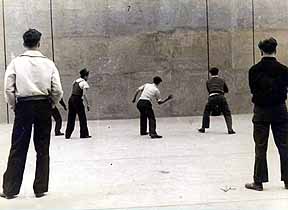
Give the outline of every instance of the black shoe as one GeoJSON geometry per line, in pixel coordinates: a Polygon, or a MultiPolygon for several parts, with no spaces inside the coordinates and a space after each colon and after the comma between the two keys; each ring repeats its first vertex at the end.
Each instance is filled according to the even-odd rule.
{"type": "Polygon", "coordinates": [[[253,182],[254,183],[249,183],[245,184],[245,188],[258,191],[263,191],[263,187],[262,183],[257,184],[253,182]]]}
{"type": "Polygon", "coordinates": [[[157,134],[154,134],[149,136],[153,139],[157,138],[161,138],[163,137],[157,134]]]}
{"type": "Polygon", "coordinates": [[[285,189],[288,189],[288,182],[284,182],[285,189]]]}
{"type": "Polygon", "coordinates": [[[63,136],[65,134],[61,132],[57,132],[56,134],[55,132],[55,136],[63,136]]]}
{"type": "Polygon", "coordinates": [[[16,195],[8,195],[4,193],[0,193],[0,197],[8,199],[12,199],[16,198],[16,195]]]}
{"type": "Polygon", "coordinates": [[[44,197],[46,194],[44,193],[35,193],[35,197],[38,198],[44,197]]]}
{"type": "Polygon", "coordinates": [[[92,138],[92,136],[88,136],[90,135],[86,136],[81,137],[80,135],[80,138],[92,138]]]}
{"type": "Polygon", "coordinates": [[[70,137],[69,136],[65,136],[65,139],[70,139],[70,137]]]}
{"type": "Polygon", "coordinates": [[[233,130],[229,131],[228,130],[228,134],[235,134],[237,133],[233,130]]]}
{"type": "Polygon", "coordinates": [[[200,132],[201,133],[205,133],[205,128],[201,128],[197,130],[200,132]]]}
{"type": "Polygon", "coordinates": [[[148,132],[144,132],[146,133],[142,133],[140,134],[141,136],[148,135],[148,132]]]}

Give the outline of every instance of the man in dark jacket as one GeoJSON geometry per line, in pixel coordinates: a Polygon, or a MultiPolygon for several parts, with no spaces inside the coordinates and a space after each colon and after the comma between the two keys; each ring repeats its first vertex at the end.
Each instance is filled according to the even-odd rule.
{"type": "Polygon", "coordinates": [[[211,75],[211,78],[206,82],[206,86],[209,94],[208,102],[205,107],[204,113],[203,115],[202,126],[198,131],[202,133],[205,133],[205,128],[209,128],[210,126],[210,114],[215,115],[219,115],[223,113],[226,123],[228,131],[228,134],[235,134],[235,132],[232,127],[232,119],[231,112],[229,108],[228,104],[224,95],[226,93],[228,93],[228,88],[224,80],[218,76],[219,70],[216,68],[211,68],[209,71],[211,75]]]}
{"type": "Polygon", "coordinates": [[[278,149],[280,155],[281,171],[281,180],[284,181],[285,187],[288,190],[288,119],[287,110],[285,102],[287,98],[288,74],[288,68],[280,63],[276,59],[276,53],[277,41],[273,38],[260,41],[259,46],[262,57],[261,61],[252,67],[249,71],[249,84],[252,95],[252,101],[254,104],[254,113],[253,120],[254,129],[253,134],[255,145],[254,182],[245,185],[246,188],[259,191],[263,191],[263,187],[262,183],[268,182],[268,174],[266,153],[268,144],[270,125],[271,127],[275,143],[278,149]]]}

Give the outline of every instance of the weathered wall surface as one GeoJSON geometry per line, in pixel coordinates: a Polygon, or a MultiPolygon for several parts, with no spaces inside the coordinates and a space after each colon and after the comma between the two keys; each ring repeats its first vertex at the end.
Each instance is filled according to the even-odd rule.
{"type": "Polygon", "coordinates": [[[253,63],[253,32],[252,6],[251,1],[235,0],[210,0],[208,5],[209,11],[209,27],[210,35],[209,39],[210,47],[210,66],[217,66],[222,70],[221,74],[225,79],[229,88],[229,93],[227,97],[228,102],[233,113],[251,112],[251,108],[250,95],[248,83],[248,71],[253,63]]]}
{"type": "MultiPolygon", "coordinates": [[[[138,113],[135,104],[130,103],[136,88],[144,83],[151,81],[154,76],[158,75],[162,77],[164,81],[160,87],[163,97],[171,93],[175,95],[175,100],[161,106],[155,105],[156,116],[182,116],[202,114],[207,98],[205,83],[208,73],[208,66],[216,66],[221,69],[221,73],[230,88],[230,92],[227,96],[233,114],[251,112],[250,92],[248,88],[247,75],[249,67],[253,64],[254,54],[256,62],[260,58],[257,48],[258,40],[266,37],[273,36],[279,40],[279,59],[288,65],[287,40],[288,2],[280,0],[153,0],[21,0],[4,0],[4,5],[0,5],[4,10],[7,50],[0,51],[0,63],[4,69],[4,54],[9,64],[12,57],[23,52],[22,41],[22,34],[29,28],[38,28],[43,34],[42,50],[50,59],[55,58],[55,63],[59,68],[65,92],[64,96],[67,103],[70,94],[72,81],[78,77],[79,70],[85,67],[90,70],[90,86],[89,96],[91,103],[91,110],[88,114],[89,119],[112,119],[137,117],[138,113]],[[252,21],[255,20],[255,28],[252,21]]],[[[0,86],[1,96],[0,105],[2,111],[6,108],[2,93],[3,81],[0,86]]],[[[3,28],[0,23],[0,45],[3,50],[3,28]]],[[[0,112],[1,122],[6,122],[6,112],[0,112]]],[[[9,118],[14,118],[11,112],[9,118]]],[[[64,119],[67,114],[63,112],[64,119]]]]}
{"type": "Polygon", "coordinates": [[[131,103],[134,92],[138,86],[150,81],[156,75],[163,77],[164,81],[160,88],[163,94],[173,93],[176,97],[173,102],[163,105],[161,109],[157,106],[157,116],[167,116],[200,114],[206,93],[202,86],[207,74],[207,47],[205,9],[205,2],[197,0],[190,1],[160,0],[141,1],[101,1],[87,0],[79,2],[78,0],[54,2],[53,13],[55,36],[55,61],[61,70],[66,92],[65,98],[69,97],[72,82],[78,75],[78,71],[85,66],[91,71],[90,82],[91,86],[90,95],[92,109],[89,114],[90,118],[121,118],[134,117],[138,115],[135,105],[131,103]]]}
{"type": "MultiPolygon", "coordinates": [[[[278,43],[278,59],[283,63],[288,64],[288,38],[287,40],[288,32],[288,1],[276,0],[270,1],[272,0],[254,0],[255,10],[255,35],[256,45],[258,44],[258,40],[260,40],[266,37],[273,37],[277,39],[278,43]]],[[[256,56],[256,62],[260,60],[260,54],[256,47],[255,49],[257,51],[255,52],[256,56]]]]}

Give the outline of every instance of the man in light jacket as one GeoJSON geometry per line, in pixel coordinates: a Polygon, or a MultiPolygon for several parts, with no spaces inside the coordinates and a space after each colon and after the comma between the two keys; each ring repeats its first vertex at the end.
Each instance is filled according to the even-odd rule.
{"type": "Polygon", "coordinates": [[[33,186],[34,192],[36,197],[43,197],[48,190],[49,174],[49,152],[51,125],[51,110],[59,101],[62,98],[63,94],[59,73],[54,63],[45,56],[39,51],[41,35],[40,32],[34,29],[30,29],[23,34],[24,45],[27,49],[26,52],[12,60],[5,73],[4,89],[7,102],[15,113],[15,117],[12,135],[11,147],[6,171],[3,177],[3,192],[0,196],[9,199],[15,198],[19,192],[21,187],[27,154],[31,135],[32,127],[34,124],[34,133],[33,138],[35,149],[37,154],[36,161],[36,169],[35,178],[33,186]]]}

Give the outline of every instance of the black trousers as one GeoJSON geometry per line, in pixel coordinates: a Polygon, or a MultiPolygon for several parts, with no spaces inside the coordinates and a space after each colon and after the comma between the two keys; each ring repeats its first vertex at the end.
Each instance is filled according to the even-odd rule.
{"type": "Polygon", "coordinates": [[[57,134],[61,133],[62,123],[62,118],[60,113],[57,107],[56,107],[52,109],[52,117],[54,118],[55,122],[55,134],[57,134]]]}
{"type": "Polygon", "coordinates": [[[48,191],[49,173],[49,149],[50,143],[51,121],[51,103],[47,100],[40,100],[36,101],[25,101],[16,103],[14,125],[12,135],[12,139],[10,152],[8,160],[7,169],[3,177],[3,192],[7,195],[16,195],[19,193],[22,182],[26,159],[30,141],[32,127],[34,124],[34,137],[33,135],[34,146],[37,154],[35,179],[34,181],[33,188],[35,193],[43,193],[48,191]]]}
{"type": "Polygon", "coordinates": [[[75,126],[76,115],[78,115],[80,126],[80,138],[86,137],[89,136],[89,133],[87,125],[87,120],[85,112],[85,109],[82,98],[81,96],[76,96],[72,95],[69,99],[68,104],[68,118],[66,130],[65,135],[66,138],[70,138],[75,126]]]}
{"type": "Polygon", "coordinates": [[[255,106],[254,109],[253,123],[254,127],[253,135],[255,144],[255,153],[254,176],[254,182],[259,183],[268,182],[268,178],[267,157],[266,157],[268,142],[270,126],[271,128],[275,143],[277,147],[280,156],[281,172],[281,180],[287,182],[288,182],[288,117],[286,105],[282,104],[277,106],[271,107],[266,107],[266,108],[255,106]]]}
{"type": "Polygon", "coordinates": [[[232,119],[231,112],[229,108],[229,106],[224,95],[213,95],[215,96],[210,96],[208,99],[208,103],[206,104],[203,116],[202,123],[202,128],[209,128],[210,126],[210,117],[211,113],[215,110],[215,108],[219,109],[219,112],[223,114],[225,119],[226,124],[228,131],[232,131],[232,119]]]}
{"type": "Polygon", "coordinates": [[[140,134],[145,134],[147,131],[147,117],[149,121],[149,134],[152,135],[157,134],[156,131],[156,121],[154,113],[151,102],[147,100],[139,100],[137,104],[137,107],[140,113],[140,134]]]}

